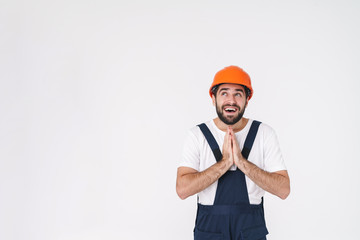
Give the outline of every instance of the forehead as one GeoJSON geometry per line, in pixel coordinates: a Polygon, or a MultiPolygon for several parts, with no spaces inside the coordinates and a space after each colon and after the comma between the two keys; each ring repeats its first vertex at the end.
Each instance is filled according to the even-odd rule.
{"type": "Polygon", "coordinates": [[[224,83],[226,84],[221,84],[219,87],[218,91],[222,91],[220,90],[224,89],[236,91],[245,91],[245,90],[243,86],[238,84],[232,84],[224,83]]]}

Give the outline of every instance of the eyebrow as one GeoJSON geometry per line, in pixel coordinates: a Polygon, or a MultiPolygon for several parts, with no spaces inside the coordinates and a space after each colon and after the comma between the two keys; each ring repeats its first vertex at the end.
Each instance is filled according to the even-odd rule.
{"type": "MultiPolygon", "coordinates": [[[[226,91],[230,89],[228,88],[221,88],[219,91],[219,92],[224,91],[226,91]]],[[[242,89],[235,89],[235,91],[239,91],[243,93],[246,92],[242,89]]]]}

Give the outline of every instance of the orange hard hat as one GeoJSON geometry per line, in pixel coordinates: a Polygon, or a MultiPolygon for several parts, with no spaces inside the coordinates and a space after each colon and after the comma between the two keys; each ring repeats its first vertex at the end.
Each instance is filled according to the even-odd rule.
{"type": "Polygon", "coordinates": [[[246,86],[250,91],[249,98],[250,100],[253,94],[253,90],[251,85],[251,81],[249,75],[242,69],[236,66],[228,66],[221,70],[216,73],[212,84],[209,91],[210,96],[212,97],[212,91],[214,87],[220,84],[227,83],[238,84],[246,86]]]}

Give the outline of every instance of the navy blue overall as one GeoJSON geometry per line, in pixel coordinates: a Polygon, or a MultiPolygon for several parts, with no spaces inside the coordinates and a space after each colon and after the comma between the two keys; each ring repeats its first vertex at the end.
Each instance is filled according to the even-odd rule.
{"type": "MultiPolygon", "coordinates": [[[[198,203],[198,207],[194,233],[194,240],[266,240],[267,230],[264,217],[263,201],[258,205],[250,204],[248,194],[245,177],[244,173],[237,168],[236,171],[227,171],[223,176],[219,178],[214,203],[213,205],[203,205],[198,203]]],[[[253,121],[243,147],[242,154],[247,160],[254,141],[260,124],[258,121],[253,121]]],[[[199,126],[211,148],[217,161],[222,160],[222,154],[216,141],[208,128],[204,123],[197,126],[199,126]]]]}

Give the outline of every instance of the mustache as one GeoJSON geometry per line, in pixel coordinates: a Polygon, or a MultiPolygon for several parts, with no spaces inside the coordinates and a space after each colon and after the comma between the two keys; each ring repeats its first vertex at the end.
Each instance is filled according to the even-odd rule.
{"type": "Polygon", "coordinates": [[[240,107],[236,104],[225,104],[227,105],[223,105],[222,108],[229,107],[236,107],[239,111],[240,109],[240,107]]]}

